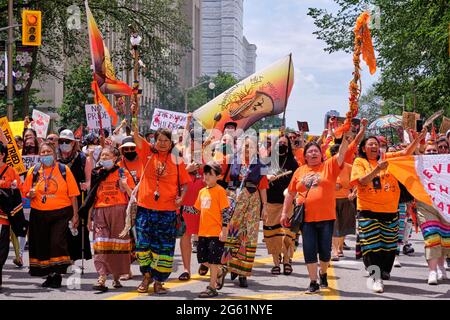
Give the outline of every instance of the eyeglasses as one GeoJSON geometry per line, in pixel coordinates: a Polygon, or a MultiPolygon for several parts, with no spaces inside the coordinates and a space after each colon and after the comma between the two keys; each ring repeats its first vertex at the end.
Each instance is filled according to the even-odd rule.
{"type": "Polygon", "coordinates": [[[439,147],[438,145],[438,149],[447,150],[450,148],[446,145],[440,145],[439,147]]]}
{"type": "Polygon", "coordinates": [[[57,137],[48,137],[47,140],[54,141],[58,139],[57,137]]]}
{"type": "Polygon", "coordinates": [[[59,142],[58,140],[59,144],[71,144],[72,141],[70,140],[59,140],[59,142]]]}

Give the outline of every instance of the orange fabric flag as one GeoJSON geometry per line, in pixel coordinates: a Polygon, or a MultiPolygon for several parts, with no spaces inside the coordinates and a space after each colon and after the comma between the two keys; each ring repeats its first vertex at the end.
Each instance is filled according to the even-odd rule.
{"type": "Polygon", "coordinates": [[[91,87],[94,92],[94,100],[96,105],[101,104],[110,116],[111,117],[112,125],[116,125],[118,121],[118,117],[116,113],[106,97],[102,94],[98,85],[97,81],[93,80],[95,81],[92,81],[91,87]]]}

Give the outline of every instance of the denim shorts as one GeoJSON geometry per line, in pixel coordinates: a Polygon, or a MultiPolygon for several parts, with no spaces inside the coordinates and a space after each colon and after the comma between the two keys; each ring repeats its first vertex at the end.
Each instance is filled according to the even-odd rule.
{"type": "Polygon", "coordinates": [[[329,262],[331,258],[331,251],[332,239],[334,224],[334,220],[326,220],[328,221],[312,222],[305,222],[302,227],[302,241],[304,257],[306,264],[317,263],[317,254],[321,262],[329,262]]]}

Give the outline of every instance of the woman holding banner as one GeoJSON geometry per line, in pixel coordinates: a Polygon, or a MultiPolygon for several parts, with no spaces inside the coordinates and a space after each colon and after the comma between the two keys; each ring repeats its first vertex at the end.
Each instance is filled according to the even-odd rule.
{"type": "Polygon", "coordinates": [[[413,154],[420,141],[425,137],[426,130],[425,128],[419,136],[405,149],[399,152],[380,154],[380,143],[377,137],[371,136],[363,140],[359,146],[359,157],[354,161],[351,178],[351,183],[357,187],[357,205],[359,238],[364,264],[369,273],[375,272],[372,287],[374,292],[381,294],[384,290],[383,280],[389,280],[396,253],[398,237],[398,208],[400,197],[400,189],[397,179],[387,170],[388,164],[386,159],[413,154]]]}

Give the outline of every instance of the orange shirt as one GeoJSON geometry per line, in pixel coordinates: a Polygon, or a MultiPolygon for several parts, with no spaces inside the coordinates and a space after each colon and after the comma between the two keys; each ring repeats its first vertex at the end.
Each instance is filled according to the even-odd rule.
{"type": "Polygon", "coordinates": [[[352,166],[345,162],[338,177],[336,183],[337,187],[336,196],[337,199],[347,199],[352,187],[350,183],[350,179],[352,170],[352,166]],[[339,185],[339,190],[338,187],[338,183],[339,185]]]}
{"type": "Polygon", "coordinates": [[[230,206],[225,189],[218,185],[211,188],[206,187],[200,190],[200,191],[195,204],[195,208],[200,211],[200,219],[198,236],[207,237],[217,237],[220,235],[222,228],[222,211],[230,206]]]}
{"type": "Polygon", "coordinates": [[[300,204],[305,201],[304,199],[307,191],[305,184],[305,178],[311,179],[315,180],[306,198],[306,203],[305,222],[316,222],[336,219],[335,205],[336,197],[336,181],[340,171],[336,155],[333,157],[325,161],[321,165],[314,167],[310,167],[307,165],[303,165],[296,170],[292,178],[288,188],[289,192],[294,193],[292,192],[300,193],[296,203],[300,204]]]}
{"type": "MultiPolygon", "coordinates": [[[[141,182],[138,193],[138,206],[153,210],[164,211],[174,211],[177,209],[175,203],[176,198],[178,195],[178,187],[177,168],[175,156],[167,153],[155,154],[150,150],[150,144],[143,142],[143,146],[142,149],[137,148],[138,154],[143,159],[147,159],[151,156],[148,164],[141,178],[141,182]],[[159,200],[155,201],[154,193],[157,189],[157,168],[165,167],[162,174],[159,178],[159,188],[158,190],[160,195],[159,200]]],[[[185,168],[185,164],[181,158],[178,158],[178,169],[180,186],[188,183],[192,180],[185,168]]]]}
{"type": "MultiPolygon", "coordinates": [[[[11,184],[15,179],[17,183],[17,188],[20,189],[22,188],[22,185],[20,177],[15,169],[4,164],[4,165],[0,167],[0,174],[4,173],[3,174],[2,178],[0,180],[0,188],[4,188],[7,189],[11,188],[11,184]]],[[[7,214],[0,210],[0,225],[9,225],[9,223],[7,219],[7,214]]]]}
{"type": "MultiPolygon", "coordinates": [[[[119,184],[119,170],[117,170],[112,173],[103,181],[100,184],[97,191],[95,205],[94,203],[94,208],[103,208],[118,205],[128,205],[128,196],[126,192],[121,190],[119,184]]],[[[125,170],[124,174],[127,179],[127,183],[130,188],[133,189],[135,185],[132,176],[125,170]]]]}
{"type": "Polygon", "coordinates": [[[135,160],[133,161],[129,161],[126,159],[124,157],[122,161],[118,163],[118,166],[125,169],[125,172],[129,173],[132,177],[136,184],[140,181],[145,165],[145,163],[140,156],[137,156],[135,160]]]}
{"type": "MultiPolygon", "coordinates": [[[[36,183],[35,190],[36,195],[31,201],[31,208],[43,211],[49,211],[61,209],[72,205],[71,197],[75,197],[80,195],[77,183],[69,167],[66,165],[66,181],[60,172],[58,165],[56,163],[51,178],[49,177],[53,167],[45,168],[41,165],[39,172],[39,177],[36,183]],[[48,186],[46,193],[45,191],[45,183],[43,173],[44,170],[48,186]],[[42,204],[42,199],[45,194],[46,198],[46,202],[42,204]]],[[[32,187],[34,165],[28,172],[23,185],[23,194],[26,195],[32,187]]]]}
{"type": "MultiPolygon", "coordinates": [[[[363,158],[356,158],[353,164],[351,178],[351,184],[357,186],[357,210],[368,210],[374,212],[379,212],[392,213],[397,212],[400,195],[400,189],[397,181],[392,174],[390,174],[388,169],[380,172],[379,175],[381,183],[381,189],[374,189],[371,181],[366,185],[359,184],[359,179],[365,176],[374,170],[378,163],[377,160],[371,160],[369,161],[363,158]]],[[[385,158],[389,158],[396,155],[387,153],[385,158]]]]}

